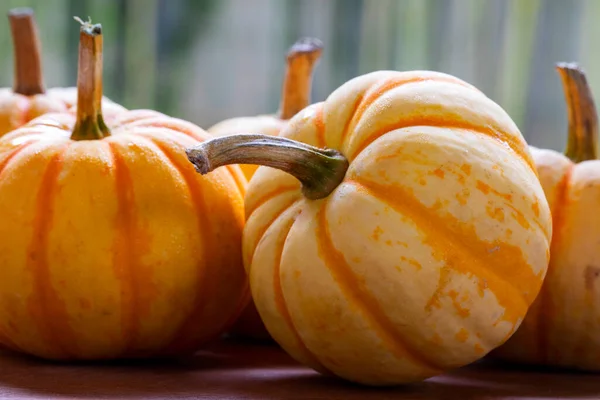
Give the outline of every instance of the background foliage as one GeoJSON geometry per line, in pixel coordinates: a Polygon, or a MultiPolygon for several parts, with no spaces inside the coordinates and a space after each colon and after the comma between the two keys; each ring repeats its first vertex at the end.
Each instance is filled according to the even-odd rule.
{"type": "MultiPolygon", "coordinates": [[[[319,37],[326,44],[323,58],[316,70],[313,101],[320,101],[345,81],[357,75],[379,69],[433,69],[453,74],[475,85],[507,110],[530,143],[537,146],[562,149],[565,143],[566,115],[561,86],[553,65],[559,61],[577,61],[585,68],[594,93],[600,98],[600,54],[597,49],[600,42],[600,1],[596,0],[2,0],[0,10],[5,13],[12,7],[27,6],[34,8],[43,40],[43,59],[47,86],[72,86],[76,80],[78,25],[71,17],[76,16],[102,23],[105,34],[105,95],[129,108],[154,108],[171,115],[188,119],[205,128],[222,119],[233,116],[275,112],[278,105],[286,49],[300,36],[309,35],[319,37]]],[[[0,86],[12,86],[12,44],[7,22],[0,31],[0,86]]]]}

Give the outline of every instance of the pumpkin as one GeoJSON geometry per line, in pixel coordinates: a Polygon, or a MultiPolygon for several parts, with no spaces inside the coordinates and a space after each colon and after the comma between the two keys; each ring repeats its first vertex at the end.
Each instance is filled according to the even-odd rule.
{"type": "MultiPolygon", "coordinates": [[[[276,115],[261,115],[253,117],[239,117],[226,120],[218,123],[209,128],[208,132],[215,136],[226,136],[242,132],[253,132],[276,136],[287,123],[287,121],[310,103],[311,85],[313,71],[322,53],[323,45],[317,38],[301,38],[289,49],[286,59],[287,65],[279,110],[276,115]]],[[[250,302],[229,333],[234,336],[248,338],[256,340],[270,341],[270,337],[253,303],[250,302]]],[[[250,180],[258,166],[248,164],[240,164],[246,178],[250,180]]]]}
{"type": "MultiPolygon", "coordinates": [[[[42,71],[38,31],[33,12],[30,8],[16,8],[10,10],[8,14],[12,35],[14,51],[14,88],[0,88],[0,137],[39,116],[49,112],[62,112],[75,106],[77,98],[77,88],[53,88],[46,90],[43,78],[42,71]]],[[[105,107],[110,112],[121,112],[125,108],[104,97],[105,107]]]]}
{"type": "Polygon", "coordinates": [[[197,175],[187,159],[184,149],[209,137],[208,133],[191,123],[150,110],[127,111],[104,118],[101,105],[102,31],[100,24],[85,23],[81,26],[78,83],[78,106],[76,112],[45,114],[0,139],[0,266],[0,342],[13,350],[52,360],[90,360],[166,356],[192,353],[208,341],[221,335],[249,302],[248,280],[242,264],[243,194],[246,184],[240,169],[234,166],[207,177],[197,175]]]}
{"type": "Polygon", "coordinates": [[[367,385],[392,385],[418,381],[478,360],[508,339],[519,326],[540,289],[547,267],[552,229],[550,211],[524,138],[505,111],[472,85],[450,75],[429,71],[377,71],[353,78],[334,91],[325,101],[310,106],[295,116],[278,137],[247,134],[212,139],[187,149],[188,158],[203,175],[221,166],[240,162],[261,165],[249,183],[245,200],[246,220],[243,242],[244,260],[250,279],[252,297],[269,333],[294,358],[320,372],[367,385]]]}
{"type": "Polygon", "coordinates": [[[594,222],[598,218],[595,209],[600,199],[600,162],[598,158],[598,119],[593,98],[584,72],[577,64],[561,63],[556,66],[562,82],[568,110],[568,141],[565,153],[531,146],[531,150],[543,189],[551,208],[553,217],[553,232],[550,261],[547,274],[540,293],[520,328],[506,344],[493,352],[493,356],[515,362],[598,371],[600,370],[600,310],[596,307],[600,302],[600,251],[598,244],[600,237],[600,225],[594,222]]]}

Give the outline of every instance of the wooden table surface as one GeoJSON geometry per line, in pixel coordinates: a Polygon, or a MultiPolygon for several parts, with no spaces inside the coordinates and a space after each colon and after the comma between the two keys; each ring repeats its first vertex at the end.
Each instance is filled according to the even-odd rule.
{"type": "Polygon", "coordinates": [[[59,365],[7,353],[0,353],[0,399],[62,399],[67,398],[90,399],[342,399],[462,399],[600,399],[600,376],[551,371],[542,372],[529,369],[513,369],[491,362],[481,362],[420,383],[391,389],[365,388],[322,376],[297,364],[275,346],[244,343],[228,340],[220,342],[188,359],[159,363],[144,362],[92,365],[59,365]]]}

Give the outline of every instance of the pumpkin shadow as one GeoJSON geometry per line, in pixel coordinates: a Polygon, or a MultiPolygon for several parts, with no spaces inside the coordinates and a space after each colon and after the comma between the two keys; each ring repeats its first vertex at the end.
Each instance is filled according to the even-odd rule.
{"type": "Polygon", "coordinates": [[[308,398],[347,399],[469,399],[522,397],[537,398],[593,397],[600,393],[600,382],[596,375],[553,371],[540,371],[529,367],[517,368],[498,362],[483,361],[419,383],[391,388],[372,388],[345,382],[340,379],[324,376],[299,365],[277,347],[232,343],[227,341],[189,357],[175,360],[151,361],[127,361],[98,363],[58,364],[9,353],[0,354],[0,392],[10,394],[12,389],[17,393],[29,392],[29,398],[47,398],[51,396],[60,396],[80,398],[158,398],[199,397],[259,399],[304,399],[308,398]]]}

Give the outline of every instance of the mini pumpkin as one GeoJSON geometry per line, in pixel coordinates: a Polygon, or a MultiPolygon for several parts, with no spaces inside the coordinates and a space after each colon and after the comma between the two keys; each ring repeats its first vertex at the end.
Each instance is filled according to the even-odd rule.
{"type": "Polygon", "coordinates": [[[199,177],[187,160],[184,149],[209,137],[208,133],[193,124],[149,110],[125,111],[105,119],[102,114],[102,33],[100,24],[85,23],[81,26],[78,85],[78,106],[75,114],[71,112],[45,114],[0,139],[0,266],[0,343],[14,350],[49,359],[85,359],[90,360],[188,354],[229,327],[249,301],[248,282],[242,263],[243,195],[246,183],[238,166],[224,169],[209,177],[199,177]]]}
{"type": "MultiPolygon", "coordinates": [[[[12,35],[14,51],[14,88],[0,88],[0,137],[39,116],[49,112],[63,112],[76,105],[77,95],[77,88],[53,88],[46,90],[42,73],[40,41],[33,10],[29,8],[16,8],[10,10],[8,14],[12,35]]],[[[104,97],[106,112],[122,112],[124,108],[104,97]]]]}
{"type": "Polygon", "coordinates": [[[421,380],[479,359],[513,335],[539,291],[546,272],[552,226],[550,212],[526,143],[517,127],[503,109],[470,84],[447,74],[427,71],[378,71],[349,80],[322,102],[312,105],[296,115],[278,137],[246,134],[212,139],[186,150],[191,161],[202,175],[228,164],[249,163],[261,165],[250,182],[245,199],[244,262],[249,275],[253,299],[269,333],[291,356],[316,370],[368,385],[391,385],[421,380]]]}
{"type": "MultiPolygon", "coordinates": [[[[209,128],[208,132],[215,136],[226,136],[246,132],[253,132],[276,136],[291,118],[310,103],[311,87],[313,71],[322,53],[323,45],[317,38],[300,38],[289,50],[286,58],[287,66],[283,84],[280,108],[276,115],[263,115],[252,117],[241,117],[225,120],[209,128]]],[[[253,303],[251,301],[231,330],[231,335],[261,340],[271,340],[253,303]]],[[[250,180],[258,166],[248,164],[240,164],[246,178],[250,180]]]]}
{"type": "Polygon", "coordinates": [[[516,362],[564,367],[596,371],[600,370],[600,311],[597,307],[600,302],[600,226],[599,215],[595,210],[600,200],[600,162],[598,158],[598,119],[592,94],[584,72],[576,63],[559,63],[557,67],[563,86],[567,104],[569,125],[566,153],[531,146],[531,150],[542,185],[553,214],[553,232],[550,262],[543,287],[521,327],[506,344],[494,352],[494,356],[516,362]]]}

